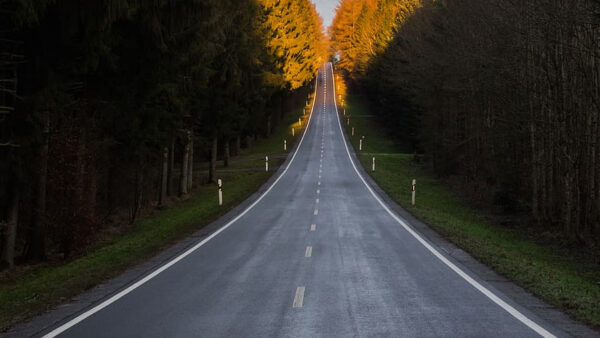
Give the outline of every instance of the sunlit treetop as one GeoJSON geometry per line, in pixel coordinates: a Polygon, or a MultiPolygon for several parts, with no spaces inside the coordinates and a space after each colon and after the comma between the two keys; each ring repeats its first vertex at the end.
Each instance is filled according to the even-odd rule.
{"type": "Polygon", "coordinates": [[[420,0],[342,0],[339,5],[332,25],[329,29],[330,38],[333,47],[340,57],[340,67],[351,73],[363,73],[371,60],[386,49],[391,41],[398,26],[405,22],[407,17],[420,5],[420,0]]]}
{"type": "Polygon", "coordinates": [[[327,59],[327,40],[323,31],[322,21],[312,3],[308,0],[259,0],[265,11],[264,27],[268,52],[276,61],[278,74],[267,74],[269,81],[278,86],[284,88],[296,89],[313,79],[319,65],[327,59]]]}

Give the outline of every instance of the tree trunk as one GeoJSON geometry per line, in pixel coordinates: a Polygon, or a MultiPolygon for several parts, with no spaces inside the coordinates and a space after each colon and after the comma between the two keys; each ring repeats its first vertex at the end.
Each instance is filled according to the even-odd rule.
{"type": "Polygon", "coordinates": [[[190,145],[189,150],[188,169],[187,190],[189,194],[192,190],[193,178],[193,174],[194,152],[194,140],[193,136],[194,136],[192,132],[191,131],[189,135],[190,145]]]}
{"type": "Polygon", "coordinates": [[[180,196],[184,195],[188,193],[188,186],[187,182],[188,178],[188,170],[189,166],[188,162],[189,160],[190,144],[190,139],[188,133],[185,138],[185,144],[183,152],[182,159],[180,178],[180,185],[179,194],[180,196]]]}
{"type": "Polygon", "coordinates": [[[161,183],[158,204],[159,207],[163,207],[166,202],[168,186],[169,176],[169,160],[170,156],[169,147],[164,147],[163,150],[162,172],[161,177],[161,183]]]}
{"type": "Polygon", "coordinates": [[[138,161],[136,171],[136,180],[134,190],[134,194],[133,199],[130,216],[130,224],[133,224],[136,220],[142,205],[143,195],[143,186],[144,174],[143,159],[140,158],[138,161]]]}
{"type": "Polygon", "coordinates": [[[272,115],[268,115],[267,117],[267,121],[266,132],[265,137],[269,137],[271,133],[272,125],[272,115]]]}
{"type": "Polygon", "coordinates": [[[280,96],[278,96],[275,111],[274,118],[274,122],[272,127],[277,127],[280,123],[284,108],[283,105],[284,105],[283,98],[280,96]]]}
{"type": "Polygon", "coordinates": [[[251,149],[253,144],[253,140],[252,136],[246,136],[246,141],[247,149],[251,149]]]}
{"type": "Polygon", "coordinates": [[[20,196],[20,190],[18,182],[13,182],[12,185],[11,198],[8,210],[7,225],[7,230],[2,260],[8,264],[10,268],[14,268],[14,263],[15,245],[18,221],[19,208],[20,196]]]}
{"type": "Polygon", "coordinates": [[[167,193],[170,197],[171,196],[175,194],[173,184],[173,176],[175,157],[175,138],[172,138],[170,146],[169,155],[168,167],[167,182],[167,193]]]}
{"type": "Polygon", "coordinates": [[[239,156],[241,152],[241,138],[239,135],[236,137],[235,152],[235,156],[239,156]]]}
{"type": "Polygon", "coordinates": [[[281,102],[280,100],[275,111],[271,116],[272,116],[272,122],[271,127],[272,129],[277,127],[280,123],[281,117],[281,102]]]}
{"type": "Polygon", "coordinates": [[[32,224],[29,235],[26,257],[27,261],[40,261],[46,259],[45,249],[46,223],[45,225],[46,208],[48,165],[49,139],[49,116],[46,117],[44,132],[45,135],[43,143],[40,147],[39,152],[39,165],[37,175],[37,185],[34,205],[33,210],[32,224]]]}
{"type": "Polygon", "coordinates": [[[224,154],[223,159],[224,167],[228,167],[229,166],[230,154],[230,142],[229,140],[225,140],[224,149],[224,154]]]}
{"type": "Polygon", "coordinates": [[[209,174],[208,181],[212,183],[212,182],[216,182],[216,172],[217,152],[217,148],[218,144],[217,135],[215,132],[213,135],[211,150],[210,155],[210,159],[209,174]]]}

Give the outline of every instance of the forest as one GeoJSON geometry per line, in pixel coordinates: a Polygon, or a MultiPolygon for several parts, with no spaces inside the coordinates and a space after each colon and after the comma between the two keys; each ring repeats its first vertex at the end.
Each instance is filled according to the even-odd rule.
{"type": "Polygon", "coordinates": [[[524,1],[497,0],[342,0],[329,32],[340,68],[355,89],[366,96],[373,111],[397,137],[405,152],[423,154],[437,175],[460,182],[456,188],[504,213],[522,215],[538,234],[549,234],[560,241],[588,248],[598,247],[600,237],[600,2],[595,0],[546,0],[524,1]]]}
{"type": "Polygon", "coordinates": [[[110,215],[125,213],[132,224],[144,208],[162,208],[170,196],[186,196],[195,185],[215,182],[215,161],[239,154],[241,148],[251,147],[254,140],[267,136],[279,121],[283,110],[293,101],[304,101],[304,95],[329,51],[320,18],[310,0],[99,0],[83,1],[61,0],[0,0],[0,247],[2,268],[54,259],[65,260],[94,243],[110,215]],[[192,181],[194,165],[201,161],[210,163],[209,175],[201,182],[192,181]]]}

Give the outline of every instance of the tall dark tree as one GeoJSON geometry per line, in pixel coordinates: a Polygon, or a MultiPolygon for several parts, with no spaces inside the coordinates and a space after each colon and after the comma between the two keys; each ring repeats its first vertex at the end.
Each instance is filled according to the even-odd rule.
{"type": "Polygon", "coordinates": [[[0,250],[3,260],[11,266],[19,253],[32,262],[60,255],[66,258],[95,240],[99,232],[114,214],[128,212],[133,223],[142,211],[152,205],[167,206],[169,195],[190,193],[195,186],[205,182],[195,180],[195,163],[210,153],[210,182],[215,180],[218,152],[239,153],[243,139],[251,139],[265,131],[272,112],[314,77],[317,64],[325,59],[325,41],[318,15],[308,0],[288,1],[285,6],[274,4],[278,11],[285,10],[285,21],[275,22],[271,5],[253,0],[128,1],[6,0],[0,2],[2,19],[0,66],[0,133],[0,250]],[[5,87],[9,76],[14,87],[5,87]]]}
{"type": "Polygon", "coordinates": [[[532,2],[460,0],[419,0],[389,1],[343,0],[331,29],[333,43],[341,57],[340,64],[355,84],[359,84],[386,125],[400,131],[398,137],[410,151],[425,151],[438,174],[457,176],[469,182],[470,193],[483,198],[509,212],[529,212],[537,229],[562,233],[567,240],[591,246],[600,241],[600,158],[599,154],[600,48],[597,42],[600,35],[599,5],[597,1],[585,0],[570,2],[547,0],[532,2]]]}

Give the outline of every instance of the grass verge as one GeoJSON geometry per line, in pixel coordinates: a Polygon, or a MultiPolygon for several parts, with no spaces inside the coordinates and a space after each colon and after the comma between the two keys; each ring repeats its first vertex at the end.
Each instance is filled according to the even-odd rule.
{"type": "MultiPolygon", "coordinates": [[[[145,260],[213,221],[246,199],[268,180],[275,170],[268,172],[260,170],[239,170],[254,167],[264,168],[264,156],[269,155],[271,168],[281,165],[285,160],[286,153],[291,151],[301,132],[298,117],[303,109],[285,113],[282,121],[269,138],[257,141],[251,149],[232,159],[232,165],[221,172],[217,171],[225,186],[224,206],[218,207],[216,186],[212,184],[197,186],[188,199],[137,221],[125,234],[111,236],[90,247],[84,255],[65,264],[57,265],[40,265],[26,272],[7,274],[0,282],[0,333],[19,322],[28,319],[70,299],[88,289],[122,273],[127,269],[145,260]],[[283,151],[283,139],[287,140],[287,152],[283,151]],[[295,127],[295,137],[291,135],[291,127],[295,127]]],[[[194,174],[206,176],[204,168],[208,165],[198,165],[199,171],[194,174]]]]}
{"type": "Polygon", "coordinates": [[[367,107],[359,97],[350,95],[346,100],[346,109],[350,117],[351,125],[345,127],[355,151],[359,149],[359,139],[364,136],[362,151],[356,152],[359,159],[365,169],[385,192],[400,205],[448,239],[494,270],[528,290],[548,303],[563,309],[575,319],[597,328],[600,328],[600,272],[596,263],[581,261],[546,243],[542,243],[521,229],[510,229],[496,224],[497,217],[488,211],[474,209],[469,203],[452,191],[441,181],[435,178],[426,169],[412,161],[413,155],[398,153],[400,148],[368,112],[367,107]],[[411,203],[411,179],[417,179],[417,202],[415,207],[411,203]],[[376,157],[376,171],[372,172],[372,157],[376,157]],[[353,126],[355,135],[350,137],[353,126]]]}

